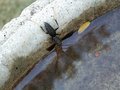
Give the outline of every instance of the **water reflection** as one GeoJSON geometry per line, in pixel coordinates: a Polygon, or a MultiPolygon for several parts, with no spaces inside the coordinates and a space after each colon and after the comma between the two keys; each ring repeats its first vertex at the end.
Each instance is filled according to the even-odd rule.
{"type": "Polygon", "coordinates": [[[64,52],[60,46],[55,46],[56,51],[57,53],[57,57],[55,57],[52,63],[47,66],[49,67],[45,68],[47,69],[37,75],[29,84],[25,86],[22,90],[52,90],[53,86],[54,79],[58,78],[62,78],[62,74],[66,72],[67,72],[68,78],[72,76],[73,73],[72,72],[76,70],[73,70],[73,66],[72,64],[73,60],[71,56],[70,56],[65,52],[64,52]]]}

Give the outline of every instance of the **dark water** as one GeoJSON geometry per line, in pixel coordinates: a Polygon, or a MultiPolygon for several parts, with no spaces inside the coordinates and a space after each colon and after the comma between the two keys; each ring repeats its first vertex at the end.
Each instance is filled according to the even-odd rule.
{"type": "Polygon", "coordinates": [[[64,52],[60,52],[59,57],[56,57],[56,53],[55,52],[51,53],[45,58],[39,62],[25,78],[16,86],[14,90],[120,90],[120,54],[119,56],[120,50],[120,9],[118,8],[100,17],[93,21],[92,22],[91,24],[83,33],[79,34],[76,32],[69,38],[63,41],[63,48],[66,48],[64,52]],[[69,44],[69,47],[64,46],[69,44]]]}

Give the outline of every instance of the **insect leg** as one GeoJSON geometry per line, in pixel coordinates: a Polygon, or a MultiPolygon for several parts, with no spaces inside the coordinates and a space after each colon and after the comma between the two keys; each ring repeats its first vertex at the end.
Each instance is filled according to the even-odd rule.
{"type": "Polygon", "coordinates": [[[42,26],[39,27],[42,29],[47,35],[48,33],[48,32],[44,30],[42,26]]]}
{"type": "Polygon", "coordinates": [[[56,31],[59,27],[59,25],[56,19],[55,20],[55,21],[58,26],[55,30],[56,31]]]}
{"type": "Polygon", "coordinates": [[[55,21],[59,28],[59,25],[56,19],[55,20],[55,21]]]}

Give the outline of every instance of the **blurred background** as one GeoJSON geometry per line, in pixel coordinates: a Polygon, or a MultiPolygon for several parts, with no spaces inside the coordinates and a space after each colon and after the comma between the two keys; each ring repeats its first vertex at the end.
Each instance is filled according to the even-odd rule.
{"type": "Polygon", "coordinates": [[[4,24],[8,22],[12,19],[20,15],[20,14],[22,10],[33,2],[37,0],[0,0],[0,30],[4,25],[4,24]]]}

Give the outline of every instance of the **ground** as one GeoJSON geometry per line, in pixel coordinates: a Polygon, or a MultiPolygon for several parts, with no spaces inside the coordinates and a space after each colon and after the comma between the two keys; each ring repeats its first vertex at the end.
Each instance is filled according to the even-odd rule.
{"type": "Polygon", "coordinates": [[[3,25],[12,19],[20,15],[21,11],[26,7],[32,3],[32,2],[36,0],[0,0],[0,30],[3,26],[3,25]]]}

